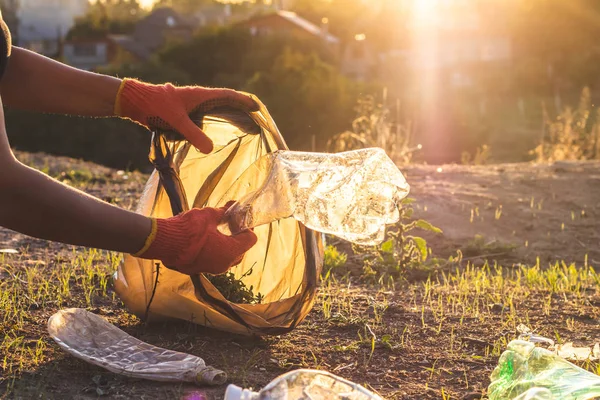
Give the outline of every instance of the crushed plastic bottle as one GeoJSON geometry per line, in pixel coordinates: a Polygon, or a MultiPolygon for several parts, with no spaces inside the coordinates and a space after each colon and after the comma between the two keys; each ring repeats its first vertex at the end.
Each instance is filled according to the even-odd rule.
{"type": "Polygon", "coordinates": [[[555,344],[553,340],[533,333],[533,331],[527,326],[523,324],[519,324],[517,327],[517,332],[519,332],[519,339],[521,340],[528,341],[534,343],[544,343],[554,347],[555,344]]]}
{"type": "Polygon", "coordinates": [[[92,364],[97,365],[115,373],[131,377],[166,382],[191,382],[201,385],[220,385],[226,382],[227,376],[224,372],[206,365],[203,359],[196,356],[157,347],[143,342],[117,328],[101,317],[82,309],[71,308],[59,311],[48,320],[48,332],[60,347],[72,355],[92,364]]]}
{"type": "Polygon", "coordinates": [[[370,148],[334,154],[281,151],[268,154],[259,159],[245,172],[225,195],[225,199],[237,199],[236,195],[250,179],[261,179],[260,189],[243,197],[229,209],[225,217],[227,222],[219,227],[223,233],[234,233],[289,217],[293,217],[311,229],[336,236],[354,243],[365,245],[375,245],[384,241],[386,225],[396,223],[400,217],[400,202],[408,195],[410,187],[398,168],[382,149],[370,148]]]}
{"type": "Polygon", "coordinates": [[[232,385],[228,385],[224,400],[337,400],[382,400],[382,398],[361,386],[324,371],[301,369],[279,376],[258,393],[232,385]]]}
{"type": "Polygon", "coordinates": [[[586,400],[600,398],[600,377],[577,366],[567,361],[550,351],[536,346],[530,342],[519,340],[510,341],[507,349],[500,357],[499,364],[493,372],[488,390],[489,400],[586,400]]]}

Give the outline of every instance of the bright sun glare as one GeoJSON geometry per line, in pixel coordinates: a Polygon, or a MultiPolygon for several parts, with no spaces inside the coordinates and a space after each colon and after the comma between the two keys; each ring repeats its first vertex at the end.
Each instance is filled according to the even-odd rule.
{"type": "Polygon", "coordinates": [[[418,25],[423,25],[434,24],[437,16],[436,11],[438,0],[415,0],[414,5],[414,23],[418,25]]]}
{"type": "Polygon", "coordinates": [[[140,5],[145,8],[148,8],[152,6],[155,1],[156,0],[139,0],[140,5]]]}

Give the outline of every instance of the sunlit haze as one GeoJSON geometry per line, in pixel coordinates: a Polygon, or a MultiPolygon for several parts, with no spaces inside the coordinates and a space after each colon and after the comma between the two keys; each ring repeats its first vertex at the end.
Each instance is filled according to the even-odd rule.
{"type": "MultiPolygon", "coordinates": [[[[158,0],[138,0],[141,6],[145,8],[149,8],[158,0]]],[[[227,3],[235,3],[243,1],[241,0],[223,0],[220,2],[227,3]]]]}
{"type": "Polygon", "coordinates": [[[145,8],[147,8],[151,7],[155,0],[139,0],[141,6],[145,8]]]}

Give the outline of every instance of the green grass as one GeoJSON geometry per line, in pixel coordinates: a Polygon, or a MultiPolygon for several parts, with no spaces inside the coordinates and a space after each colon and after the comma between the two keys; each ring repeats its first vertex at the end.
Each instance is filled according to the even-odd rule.
{"type": "MultiPolygon", "coordinates": [[[[324,277],[315,310],[303,325],[310,331],[349,332],[343,335],[323,353],[310,348],[300,350],[285,337],[278,340],[287,355],[297,354],[292,361],[280,355],[276,359],[278,368],[288,369],[301,367],[333,369],[329,357],[352,360],[344,364],[382,374],[380,360],[391,355],[398,357],[411,352],[420,353],[424,342],[430,338],[437,346],[426,355],[432,360],[430,364],[418,367],[425,373],[424,385],[430,398],[460,398],[460,392],[443,378],[462,376],[466,391],[475,379],[454,367],[462,362],[495,364],[509,341],[517,337],[518,324],[526,324],[539,334],[564,342],[579,333],[585,325],[580,316],[590,312],[589,296],[598,293],[600,274],[587,263],[580,265],[560,261],[547,265],[505,266],[495,263],[476,266],[456,258],[454,264],[433,273],[425,281],[373,281],[370,285],[347,272],[347,257],[332,246],[327,251],[331,272],[324,277]],[[477,352],[465,351],[465,345],[471,341],[482,344],[477,352]],[[402,318],[393,315],[400,305],[405,310],[402,318]],[[485,327],[489,330],[475,335],[479,327],[485,327]]],[[[0,375],[10,382],[28,371],[36,370],[52,359],[54,344],[45,332],[45,323],[48,316],[59,309],[69,307],[100,307],[118,302],[110,288],[110,277],[120,263],[120,255],[94,250],[73,249],[52,258],[31,262],[27,253],[16,255],[0,254],[0,328],[3,334],[0,344],[0,375]]],[[[251,385],[257,371],[263,368],[264,358],[271,359],[276,347],[275,342],[266,342],[266,347],[243,349],[228,347],[222,351],[221,367],[230,371],[235,383],[251,385]]],[[[595,373],[600,372],[600,363],[589,361],[579,365],[595,373]]],[[[401,394],[392,392],[386,397],[401,398],[401,394]]],[[[370,380],[365,378],[362,384],[368,386],[370,380]]],[[[41,385],[40,394],[46,389],[41,385]]]]}
{"type": "MultiPolygon", "coordinates": [[[[375,284],[371,286],[375,293],[367,298],[368,316],[363,308],[357,307],[356,299],[361,297],[364,289],[354,286],[347,276],[338,282],[333,274],[322,288],[320,295],[320,309],[324,319],[333,324],[351,324],[359,326],[356,341],[335,346],[335,350],[342,353],[357,352],[362,348],[368,348],[368,358],[364,361],[367,365],[379,348],[402,349],[411,346],[414,330],[426,331],[435,336],[444,337],[449,345],[441,350],[457,358],[498,358],[510,340],[517,338],[517,325],[522,324],[534,327],[536,322],[530,320],[530,313],[551,319],[558,313],[563,314],[562,304],[569,303],[569,313],[576,316],[585,315],[590,295],[598,292],[600,285],[600,274],[590,265],[577,265],[560,261],[543,267],[538,261],[537,265],[504,267],[496,263],[477,267],[467,262],[466,267],[447,272],[441,272],[422,283],[408,284],[409,300],[407,305],[415,315],[419,315],[419,323],[412,326],[407,324],[402,331],[392,325],[386,315],[389,300],[394,294],[389,285],[375,284]],[[476,356],[461,354],[460,338],[455,335],[455,330],[468,331],[473,325],[492,326],[499,332],[503,332],[486,345],[483,352],[476,356]]],[[[578,318],[566,318],[564,327],[574,334],[579,332],[583,324],[578,318]]],[[[595,373],[599,371],[599,363],[589,361],[581,366],[595,373]]],[[[542,333],[561,342],[557,331],[545,327],[542,333]]],[[[550,323],[562,328],[559,319],[550,323]]],[[[435,374],[432,369],[432,381],[435,374]]]]}
{"type": "Polygon", "coordinates": [[[67,307],[94,307],[101,298],[113,302],[114,297],[108,290],[110,277],[120,261],[120,255],[96,250],[74,251],[69,259],[59,260],[45,260],[26,264],[27,254],[13,256],[0,253],[0,272],[3,278],[0,282],[0,330],[3,334],[0,343],[0,354],[4,357],[0,361],[1,376],[9,378],[17,376],[26,370],[44,363],[47,348],[50,340],[46,334],[34,339],[27,337],[31,324],[44,324],[40,328],[45,329],[45,322],[37,320],[38,310],[56,310],[67,307]]]}
{"type": "MultiPolygon", "coordinates": [[[[459,398],[458,393],[446,385],[438,388],[437,383],[442,377],[459,373],[448,359],[475,362],[482,360],[494,363],[510,341],[516,337],[519,323],[537,329],[529,314],[539,307],[539,313],[551,318],[566,301],[572,309],[564,327],[569,332],[579,332],[582,322],[576,316],[585,312],[589,295],[597,292],[600,276],[592,266],[558,262],[545,266],[537,265],[508,267],[492,264],[476,267],[468,263],[464,267],[436,273],[423,282],[404,283],[402,290],[378,283],[365,286],[347,273],[340,277],[333,268],[321,288],[315,313],[305,324],[316,324],[313,329],[353,329],[355,334],[328,350],[343,357],[352,357],[359,368],[377,368],[377,362],[383,354],[401,354],[415,350],[423,335],[428,335],[440,341],[444,354],[428,366],[421,367],[427,374],[425,385],[438,394],[440,399],[459,398]],[[399,321],[389,315],[392,300],[399,290],[406,294],[403,304],[412,319],[399,321]],[[493,327],[498,333],[483,339],[465,339],[465,333],[476,326],[493,327]],[[480,340],[486,343],[479,353],[464,353],[464,344],[469,340],[480,340]],[[499,311],[490,305],[502,305],[499,311]]],[[[4,334],[0,346],[2,376],[10,380],[42,365],[51,357],[51,340],[43,332],[45,326],[37,326],[37,338],[31,336],[31,325],[46,322],[36,320],[39,310],[47,310],[46,315],[63,307],[93,307],[116,300],[110,289],[110,278],[121,259],[115,254],[93,250],[74,251],[56,259],[27,264],[26,255],[0,255],[0,308],[2,312],[1,328],[4,334]]],[[[231,349],[223,353],[222,367],[236,371],[231,375],[237,382],[250,384],[265,355],[264,347],[251,350],[239,350],[242,362],[228,354],[231,349]]],[[[294,363],[282,358],[280,368],[310,367],[327,369],[331,367],[320,353],[306,350],[294,363]]],[[[538,333],[561,340],[566,331],[553,331],[547,325],[538,333]]],[[[598,373],[600,365],[592,361],[581,364],[585,369],[598,373]]],[[[328,254],[338,260],[340,253],[329,247],[328,254]]]]}

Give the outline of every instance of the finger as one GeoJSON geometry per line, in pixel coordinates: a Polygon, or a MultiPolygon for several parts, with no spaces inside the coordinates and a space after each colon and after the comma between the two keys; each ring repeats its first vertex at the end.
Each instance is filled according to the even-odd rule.
{"type": "Polygon", "coordinates": [[[217,224],[218,224],[224,221],[225,214],[227,210],[223,208],[206,208],[205,210],[209,211],[210,212],[212,217],[217,224]]]}
{"type": "Polygon", "coordinates": [[[230,241],[231,240],[235,246],[236,250],[243,254],[249,250],[257,243],[258,239],[255,233],[251,230],[247,230],[240,233],[230,237],[230,241]]]}
{"type": "Polygon", "coordinates": [[[213,149],[213,143],[211,140],[190,118],[187,117],[174,127],[180,134],[181,134],[194,146],[201,152],[205,154],[209,154],[213,149]]]}
{"type": "Polygon", "coordinates": [[[230,209],[235,203],[236,205],[236,201],[235,200],[231,200],[227,202],[222,208],[226,210],[226,211],[230,209]]]}
{"type": "Polygon", "coordinates": [[[214,228],[222,222],[224,215],[226,211],[221,208],[206,207],[204,208],[195,208],[185,213],[190,216],[192,224],[197,224],[201,226],[205,226],[208,224],[214,224],[214,228]]]}
{"type": "Polygon", "coordinates": [[[248,112],[255,111],[259,110],[259,105],[250,95],[243,93],[230,89],[212,89],[210,93],[210,97],[215,104],[221,105],[225,105],[240,109],[248,112]]]}
{"type": "Polygon", "coordinates": [[[234,267],[238,265],[243,261],[243,257],[245,256],[241,255],[231,263],[231,267],[234,267]]]}

